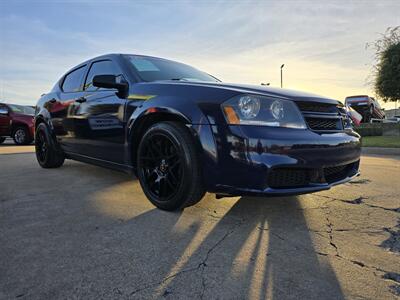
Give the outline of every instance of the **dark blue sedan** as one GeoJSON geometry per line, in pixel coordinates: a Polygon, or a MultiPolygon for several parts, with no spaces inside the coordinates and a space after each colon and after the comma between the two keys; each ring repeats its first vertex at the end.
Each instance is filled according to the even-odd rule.
{"type": "Polygon", "coordinates": [[[58,81],[50,92],[42,96],[37,104],[35,122],[35,140],[37,161],[44,168],[56,168],[61,166],[66,158],[133,173],[137,176],[145,194],[154,205],[165,210],[176,210],[195,204],[208,192],[215,193],[217,197],[245,195],[273,196],[309,193],[328,189],[334,185],[346,182],[359,174],[360,146],[360,136],[352,130],[344,108],[339,101],[310,94],[268,87],[224,83],[206,73],[184,64],[159,58],[138,55],[110,54],[91,59],[71,69],[58,81]]]}

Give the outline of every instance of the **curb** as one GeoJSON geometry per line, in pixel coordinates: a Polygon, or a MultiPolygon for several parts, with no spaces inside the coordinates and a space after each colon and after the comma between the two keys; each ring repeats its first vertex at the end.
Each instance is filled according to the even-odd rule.
{"type": "Polygon", "coordinates": [[[392,156],[396,156],[400,157],[400,148],[391,148],[373,147],[362,147],[362,155],[375,155],[392,156]]]}

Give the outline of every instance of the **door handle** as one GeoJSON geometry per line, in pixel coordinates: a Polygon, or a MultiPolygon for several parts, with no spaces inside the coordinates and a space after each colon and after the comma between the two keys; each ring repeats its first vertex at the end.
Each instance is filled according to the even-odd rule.
{"type": "Polygon", "coordinates": [[[75,102],[82,103],[83,103],[87,101],[85,97],[81,97],[77,99],[76,98],[75,102]]]}

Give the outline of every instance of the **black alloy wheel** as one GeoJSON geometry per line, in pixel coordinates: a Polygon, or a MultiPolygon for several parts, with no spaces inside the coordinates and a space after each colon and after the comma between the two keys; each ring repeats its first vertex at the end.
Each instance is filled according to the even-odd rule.
{"type": "Polygon", "coordinates": [[[47,126],[43,123],[38,125],[36,130],[35,147],[36,157],[38,162],[41,167],[46,168],[56,168],[60,167],[64,163],[65,157],[61,151],[56,149],[54,144],[51,139],[47,126]]]}
{"type": "Polygon", "coordinates": [[[49,152],[48,144],[46,140],[45,135],[43,131],[38,131],[36,135],[35,147],[37,159],[38,159],[39,163],[45,163],[48,158],[49,152]]]}
{"type": "Polygon", "coordinates": [[[139,145],[137,161],[138,163],[138,174],[140,182],[145,194],[154,205],[165,210],[174,210],[192,205],[201,200],[205,193],[197,150],[194,143],[193,138],[186,127],[180,123],[168,122],[162,122],[154,125],[149,128],[144,135],[139,145]]]}

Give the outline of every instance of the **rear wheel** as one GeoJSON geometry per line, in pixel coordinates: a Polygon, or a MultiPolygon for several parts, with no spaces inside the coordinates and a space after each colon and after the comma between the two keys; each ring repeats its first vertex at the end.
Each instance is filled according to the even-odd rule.
{"type": "Polygon", "coordinates": [[[13,132],[12,136],[14,141],[17,145],[26,145],[31,143],[33,139],[32,138],[29,133],[28,129],[25,127],[17,127],[13,132]]]}
{"type": "Polygon", "coordinates": [[[64,154],[60,150],[56,149],[54,143],[51,138],[49,131],[47,127],[44,123],[40,123],[36,129],[35,148],[37,160],[41,167],[46,168],[57,168],[63,165],[65,158],[64,154]]]}
{"type": "Polygon", "coordinates": [[[5,137],[0,137],[0,144],[1,144],[7,139],[5,137]]]}
{"type": "Polygon", "coordinates": [[[172,211],[196,204],[205,195],[205,190],[197,151],[193,138],[186,127],[182,124],[173,122],[161,122],[150,127],[143,136],[138,149],[137,160],[138,174],[139,180],[144,192],[150,201],[160,209],[172,211]]]}

